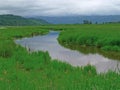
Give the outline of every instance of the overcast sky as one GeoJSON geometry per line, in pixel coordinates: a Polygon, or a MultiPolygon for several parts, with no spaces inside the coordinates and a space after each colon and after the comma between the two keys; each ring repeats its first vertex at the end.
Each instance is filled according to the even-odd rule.
{"type": "Polygon", "coordinates": [[[13,14],[25,16],[58,16],[75,15],[120,15],[120,0],[0,0],[0,14],[13,14]]]}

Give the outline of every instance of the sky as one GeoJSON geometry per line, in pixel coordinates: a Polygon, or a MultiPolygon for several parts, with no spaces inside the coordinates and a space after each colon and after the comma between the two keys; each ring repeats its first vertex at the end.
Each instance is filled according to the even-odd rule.
{"type": "Polygon", "coordinates": [[[62,16],[79,15],[120,15],[120,0],[0,0],[0,14],[12,14],[24,16],[62,16]]]}

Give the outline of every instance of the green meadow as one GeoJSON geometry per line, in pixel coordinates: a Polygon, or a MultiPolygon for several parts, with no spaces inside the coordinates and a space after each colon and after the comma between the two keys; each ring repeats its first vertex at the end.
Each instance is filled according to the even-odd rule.
{"type": "Polygon", "coordinates": [[[120,51],[120,24],[106,24],[104,25],[55,25],[39,26],[35,26],[13,27],[9,27],[1,28],[0,31],[0,90],[119,90],[120,88],[120,76],[118,73],[110,71],[107,73],[102,73],[98,74],[94,66],[90,66],[90,65],[83,67],[74,67],[66,63],[60,62],[56,60],[52,60],[48,52],[34,52],[30,53],[24,48],[20,46],[15,44],[14,40],[25,37],[31,37],[37,35],[43,35],[49,33],[49,30],[62,30],[58,39],[61,44],[66,45],[78,45],[86,47],[88,46],[92,47],[96,47],[106,51],[111,52],[113,51],[119,53],[120,51]]]}
{"type": "Polygon", "coordinates": [[[61,43],[70,44],[83,46],[86,47],[84,46],[89,47],[87,46],[91,47],[90,46],[99,48],[103,50],[109,51],[113,51],[120,52],[120,24],[103,24],[99,25],[80,25],[70,26],[70,27],[65,29],[65,31],[63,31],[60,35],[59,40],[61,43]]]}

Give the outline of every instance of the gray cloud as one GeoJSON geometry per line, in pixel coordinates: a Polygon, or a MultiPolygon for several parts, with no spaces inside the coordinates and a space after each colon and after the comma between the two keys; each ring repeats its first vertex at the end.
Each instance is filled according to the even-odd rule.
{"type": "Polygon", "coordinates": [[[120,16],[120,0],[60,0],[62,1],[58,0],[0,0],[0,14],[13,14],[25,16],[59,16],[63,15],[61,16],[68,15],[114,15],[119,14],[120,16]]]}

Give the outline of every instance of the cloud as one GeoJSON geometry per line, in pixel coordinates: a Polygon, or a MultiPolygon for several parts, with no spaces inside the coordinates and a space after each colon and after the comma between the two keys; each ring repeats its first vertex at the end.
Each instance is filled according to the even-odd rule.
{"type": "Polygon", "coordinates": [[[25,16],[56,16],[73,15],[120,15],[120,0],[60,0],[62,1],[58,0],[0,0],[0,14],[13,14],[25,16]]]}

